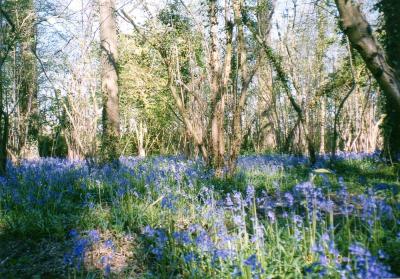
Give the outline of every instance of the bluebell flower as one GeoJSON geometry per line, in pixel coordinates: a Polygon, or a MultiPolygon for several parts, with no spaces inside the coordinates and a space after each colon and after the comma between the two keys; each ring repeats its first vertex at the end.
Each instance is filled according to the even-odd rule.
{"type": "Polygon", "coordinates": [[[234,215],[233,217],[233,221],[235,225],[236,225],[240,228],[244,228],[245,226],[245,222],[241,215],[234,215]]]}
{"type": "Polygon", "coordinates": [[[240,210],[242,203],[242,197],[240,193],[239,192],[235,192],[233,195],[234,200],[237,206],[237,209],[240,210]]]}
{"type": "Polygon", "coordinates": [[[75,243],[74,249],[73,250],[74,256],[80,256],[84,255],[86,247],[87,247],[88,243],[89,242],[85,239],[78,239],[75,243]]]}
{"type": "Polygon", "coordinates": [[[72,265],[73,263],[73,257],[71,253],[66,253],[65,255],[64,253],[63,260],[64,264],[68,266],[72,265]]]}
{"type": "Polygon", "coordinates": [[[213,255],[213,261],[214,261],[218,259],[225,260],[229,258],[232,254],[232,252],[228,250],[224,249],[215,249],[213,255]]]}
{"type": "Polygon", "coordinates": [[[189,233],[193,233],[199,231],[203,230],[202,229],[201,225],[197,224],[191,224],[190,226],[189,224],[188,231],[189,233]]]}
{"type": "Polygon", "coordinates": [[[254,186],[250,185],[248,185],[246,189],[246,200],[245,200],[248,205],[252,204],[253,202],[253,200],[255,196],[255,191],[254,186]]]}
{"type": "Polygon", "coordinates": [[[332,200],[326,199],[322,199],[324,200],[320,200],[318,204],[321,209],[327,212],[332,212],[334,207],[334,204],[332,200]]]}
{"type": "Polygon", "coordinates": [[[174,239],[179,242],[185,245],[187,245],[191,243],[191,239],[188,233],[184,231],[180,232],[174,232],[173,235],[174,239]]]}
{"type": "Polygon", "coordinates": [[[106,264],[106,266],[104,268],[104,274],[107,278],[110,274],[111,272],[111,265],[110,264],[106,264]]]}
{"type": "Polygon", "coordinates": [[[78,237],[79,235],[79,234],[76,229],[71,229],[69,232],[69,237],[73,238],[74,239],[78,237]]]}
{"type": "Polygon", "coordinates": [[[100,236],[98,230],[90,230],[88,234],[89,238],[91,242],[96,243],[100,240],[100,236]]]}
{"type": "Polygon", "coordinates": [[[303,222],[303,220],[301,216],[297,215],[293,215],[292,219],[294,223],[298,226],[302,224],[303,222]]]}
{"type": "Polygon", "coordinates": [[[230,207],[234,205],[230,196],[230,194],[228,194],[226,198],[226,206],[230,207]]]}
{"type": "Polygon", "coordinates": [[[390,271],[390,268],[380,263],[376,257],[372,256],[370,252],[364,247],[358,243],[352,243],[349,248],[350,253],[355,257],[356,268],[355,269],[356,276],[362,278],[390,278],[394,276],[390,271]]]}
{"type": "Polygon", "coordinates": [[[267,213],[267,215],[271,223],[275,223],[276,219],[275,214],[273,211],[269,210],[267,213]]]}
{"type": "Polygon", "coordinates": [[[164,230],[160,229],[156,229],[151,231],[150,235],[146,235],[153,240],[156,246],[153,248],[156,248],[162,250],[164,249],[166,244],[167,244],[168,238],[168,237],[164,230]]]}
{"type": "Polygon", "coordinates": [[[143,228],[142,233],[148,237],[152,237],[154,236],[156,231],[153,229],[152,229],[150,225],[146,225],[144,229],[143,228]]]}
{"type": "Polygon", "coordinates": [[[325,233],[322,234],[321,239],[323,242],[328,243],[330,239],[330,238],[329,234],[325,232],[325,233]]]}
{"type": "Polygon", "coordinates": [[[120,199],[121,198],[126,194],[126,190],[124,188],[120,187],[119,187],[117,191],[117,195],[120,199]]]}
{"type": "Polygon", "coordinates": [[[327,267],[329,265],[329,261],[326,255],[324,254],[326,253],[320,253],[319,257],[319,261],[322,266],[327,267]]]}
{"type": "Polygon", "coordinates": [[[330,240],[329,243],[328,250],[331,255],[335,256],[335,258],[339,257],[339,252],[336,248],[335,243],[333,240],[330,240]]]}
{"type": "Polygon", "coordinates": [[[161,205],[164,209],[165,208],[173,210],[176,209],[174,204],[175,202],[175,197],[171,194],[166,197],[163,197],[162,202],[161,200],[161,205]]]}
{"type": "Polygon", "coordinates": [[[288,192],[287,191],[284,195],[284,197],[286,201],[288,207],[292,207],[294,203],[294,199],[292,194],[288,192]]]}
{"type": "Polygon", "coordinates": [[[212,250],[214,246],[214,245],[209,236],[205,231],[201,231],[197,238],[196,238],[195,242],[197,246],[201,251],[208,252],[212,250]]]}
{"type": "Polygon", "coordinates": [[[263,244],[264,240],[264,227],[260,225],[254,227],[254,235],[250,238],[251,242],[255,243],[256,242],[263,244]]]}
{"type": "Polygon", "coordinates": [[[370,252],[364,248],[361,244],[357,243],[354,243],[349,246],[349,250],[351,254],[359,257],[370,256],[370,252]]]}
{"type": "Polygon", "coordinates": [[[192,252],[190,252],[188,253],[183,256],[184,258],[185,263],[189,263],[196,260],[197,259],[196,255],[192,252]]]}
{"type": "Polygon", "coordinates": [[[255,271],[261,268],[261,265],[257,259],[257,256],[254,254],[253,254],[247,258],[243,263],[251,268],[252,271],[255,271]]]}
{"type": "Polygon", "coordinates": [[[151,253],[156,256],[157,261],[158,260],[161,260],[163,256],[163,249],[156,247],[151,247],[151,253]]]}

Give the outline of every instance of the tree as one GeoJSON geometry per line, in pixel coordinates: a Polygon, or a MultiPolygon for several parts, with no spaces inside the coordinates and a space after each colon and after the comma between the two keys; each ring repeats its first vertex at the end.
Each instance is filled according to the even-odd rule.
{"type": "Polygon", "coordinates": [[[9,115],[7,109],[7,105],[4,101],[6,93],[5,90],[5,76],[4,72],[3,67],[8,57],[8,55],[16,38],[16,27],[14,23],[7,12],[3,7],[2,1],[0,1],[0,23],[1,31],[0,44],[2,47],[0,54],[0,176],[6,176],[7,153],[7,149],[9,129],[9,115]]]}
{"type": "Polygon", "coordinates": [[[245,8],[244,1],[238,0],[227,2],[221,7],[217,1],[211,0],[206,2],[208,14],[205,19],[207,28],[195,29],[190,19],[180,13],[187,8],[177,0],[171,4],[159,14],[158,18],[160,22],[154,30],[141,28],[122,10],[124,17],[134,26],[135,30],[159,52],[167,72],[167,85],[185,128],[186,133],[193,143],[195,153],[201,153],[204,162],[215,170],[216,176],[220,177],[226,174],[225,170],[229,170],[230,175],[235,172],[237,158],[240,153],[241,144],[244,136],[242,118],[249,94],[249,88],[258,67],[259,50],[251,42],[251,37],[245,32],[242,13],[245,8]],[[163,37],[151,35],[147,33],[161,33],[163,37]],[[221,10],[225,13],[221,18],[220,14],[221,10]],[[203,33],[205,29],[209,31],[207,35],[203,33]],[[210,48],[203,47],[205,42],[210,48]],[[236,28],[238,32],[232,32],[236,28]],[[222,30],[218,29],[223,26],[222,30]]]}
{"type": "MultiPolygon", "coordinates": [[[[392,0],[380,0],[377,5],[378,10],[383,13],[383,28],[384,32],[383,39],[389,65],[394,69],[398,80],[400,80],[400,21],[398,17],[398,12],[400,9],[400,1],[392,0]]],[[[384,151],[386,156],[390,158],[399,160],[400,150],[400,110],[397,109],[395,100],[391,95],[387,95],[386,97],[384,110],[386,114],[385,120],[383,126],[383,132],[385,141],[384,144],[384,151]]]]}
{"type": "Polygon", "coordinates": [[[0,133],[1,140],[0,147],[0,174],[5,175],[8,153],[12,153],[19,159],[31,155],[38,156],[38,114],[37,91],[37,76],[35,51],[36,41],[36,14],[33,0],[25,0],[23,1],[0,1],[0,21],[1,31],[0,46],[1,50],[0,59],[0,133]],[[26,146],[32,141],[34,144],[34,154],[28,154],[26,146]],[[10,144],[10,136],[13,139],[10,144]]]}
{"type": "Polygon", "coordinates": [[[165,89],[166,79],[166,72],[162,61],[158,55],[156,50],[137,36],[121,35],[119,38],[118,48],[119,58],[119,80],[120,110],[121,128],[122,134],[121,139],[122,155],[137,155],[142,158],[148,154],[155,153],[174,152],[168,149],[168,141],[174,143],[178,142],[181,131],[176,129],[179,123],[171,109],[173,102],[167,89],[165,89]]]}
{"type": "Polygon", "coordinates": [[[17,70],[20,82],[18,93],[18,97],[19,101],[18,106],[18,114],[17,119],[18,125],[18,143],[16,147],[16,151],[18,158],[31,158],[39,156],[38,147],[39,121],[37,74],[36,47],[36,15],[33,0],[29,0],[21,3],[20,10],[23,13],[26,20],[26,27],[24,28],[24,32],[20,39],[20,49],[18,57],[19,63],[18,70],[17,70]]]}
{"type": "Polygon", "coordinates": [[[101,88],[103,100],[103,114],[102,123],[103,127],[102,144],[102,156],[105,161],[113,161],[118,159],[119,155],[119,142],[120,132],[118,84],[117,65],[117,30],[115,12],[115,0],[100,0],[100,36],[101,58],[101,88]]]}
{"type": "Polygon", "coordinates": [[[371,27],[362,13],[359,6],[355,6],[350,0],[335,0],[340,16],[340,23],[343,30],[352,45],[360,54],[368,68],[378,83],[385,95],[387,104],[386,109],[388,112],[388,123],[392,129],[387,137],[390,143],[386,146],[389,150],[390,158],[399,151],[398,138],[399,123],[397,117],[400,113],[400,75],[398,66],[395,61],[398,61],[396,46],[399,37],[398,20],[393,11],[395,11],[394,3],[399,1],[381,1],[381,6],[385,14],[386,27],[387,33],[388,51],[385,53],[373,34],[371,27]],[[393,68],[387,60],[387,57],[394,57],[393,68]]]}
{"type": "MultiPolygon", "coordinates": [[[[271,27],[268,24],[273,14],[274,8],[274,1],[260,0],[260,5],[269,7],[270,13],[263,17],[257,16],[258,21],[252,20],[250,15],[246,15],[245,21],[253,36],[265,53],[266,57],[270,62],[274,69],[278,80],[282,85],[284,91],[292,107],[297,115],[297,119],[295,127],[299,126],[303,129],[308,153],[311,163],[316,163],[316,152],[313,140],[310,132],[307,126],[307,122],[305,110],[303,109],[293,93],[301,94],[300,86],[298,85],[293,77],[293,70],[290,76],[284,66],[283,57],[270,46],[268,40],[268,35],[271,27]],[[267,25],[267,28],[263,27],[267,25]]],[[[287,45],[286,47],[287,55],[291,60],[291,54],[287,45]]],[[[289,140],[293,136],[292,131],[289,135],[289,140]]]]}

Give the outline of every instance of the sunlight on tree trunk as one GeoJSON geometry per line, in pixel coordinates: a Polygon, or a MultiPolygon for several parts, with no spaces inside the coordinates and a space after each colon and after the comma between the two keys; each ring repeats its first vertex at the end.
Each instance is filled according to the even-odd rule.
{"type": "Polygon", "coordinates": [[[117,64],[117,34],[115,12],[115,0],[100,0],[100,34],[101,58],[101,85],[103,100],[103,120],[102,118],[103,130],[102,147],[103,159],[106,161],[116,161],[119,157],[119,139],[120,135],[119,118],[119,104],[118,87],[117,64]]]}

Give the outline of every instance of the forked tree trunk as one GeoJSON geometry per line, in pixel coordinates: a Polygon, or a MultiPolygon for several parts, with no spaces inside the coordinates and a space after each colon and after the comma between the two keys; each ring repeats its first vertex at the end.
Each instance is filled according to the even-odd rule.
{"type": "Polygon", "coordinates": [[[100,24],[101,68],[101,85],[103,101],[103,116],[102,121],[103,127],[102,150],[103,161],[114,161],[118,159],[119,155],[119,138],[120,134],[119,107],[117,63],[117,31],[115,13],[115,0],[100,0],[100,24]]]}

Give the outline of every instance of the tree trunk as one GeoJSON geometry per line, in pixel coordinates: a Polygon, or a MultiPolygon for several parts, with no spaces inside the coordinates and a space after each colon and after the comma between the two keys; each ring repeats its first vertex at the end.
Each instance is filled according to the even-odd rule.
{"type": "Polygon", "coordinates": [[[117,65],[117,31],[115,13],[115,0],[100,0],[100,29],[101,63],[101,85],[103,101],[103,116],[102,121],[103,127],[102,150],[103,161],[116,161],[119,157],[119,137],[120,133],[118,84],[117,65]]]}
{"type": "Polygon", "coordinates": [[[238,64],[239,71],[238,76],[240,73],[241,81],[241,89],[232,93],[237,95],[238,99],[236,103],[233,115],[231,148],[229,162],[230,160],[229,166],[230,176],[235,172],[237,163],[237,159],[240,153],[241,146],[243,138],[242,131],[242,120],[241,116],[247,99],[248,88],[254,74],[254,70],[251,74],[248,70],[247,59],[247,52],[245,38],[244,28],[242,20],[242,2],[238,0],[234,0],[233,3],[234,16],[235,20],[235,24],[237,28],[238,60],[239,66],[238,64]]]}
{"type": "Polygon", "coordinates": [[[35,10],[33,1],[30,0],[25,11],[29,24],[20,46],[20,53],[19,57],[20,61],[20,77],[20,83],[18,95],[19,114],[18,125],[18,138],[17,155],[19,159],[24,158],[36,158],[39,156],[38,145],[39,121],[37,90],[37,67],[35,54],[36,50],[36,39],[35,10]]]}
{"type": "MultiPolygon", "coordinates": [[[[313,141],[311,137],[307,128],[307,125],[303,110],[292,95],[292,91],[290,83],[289,77],[284,69],[282,62],[282,57],[276,54],[274,50],[268,45],[265,34],[254,28],[248,21],[246,24],[252,33],[255,39],[263,49],[267,58],[271,63],[276,72],[277,78],[282,84],[285,92],[293,108],[298,116],[299,121],[304,130],[305,138],[310,159],[310,161],[313,165],[316,161],[316,152],[313,141]]],[[[295,88],[298,87],[294,85],[295,88]]]]}
{"type": "Polygon", "coordinates": [[[220,64],[218,52],[217,36],[218,32],[217,9],[217,0],[210,0],[209,3],[210,38],[211,41],[210,46],[210,61],[211,83],[211,136],[210,134],[211,152],[212,158],[210,162],[214,168],[217,177],[221,177],[223,172],[224,162],[224,155],[225,149],[223,124],[224,122],[224,95],[219,84],[221,80],[220,64]]]}
{"type": "Polygon", "coordinates": [[[326,138],[325,140],[326,118],[326,98],[327,97],[323,96],[321,98],[321,108],[320,115],[321,119],[320,130],[321,131],[320,136],[320,152],[321,154],[325,154],[325,144],[326,138]]]}
{"type": "Polygon", "coordinates": [[[338,126],[341,112],[347,100],[356,88],[355,71],[354,72],[353,60],[351,51],[351,47],[348,40],[347,41],[347,46],[348,50],[349,62],[351,72],[352,80],[351,87],[344,97],[341,101],[336,111],[334,116],[333,135],[331,153],[331,159],[334,159],[336,153],[338,137],[338,126]]]}
{"type": "Polygon", "coordinates": [[[9,120],[8,115],[4,115],[3,118],[3,123],[2,130],[0,134],[1,138],[0,151],[0,175],[4,177],[7,173],[7,167],[6,169],[7,161],[7,146],[8,142],[9,124],[9,120]]]}
{"type": "Polygon", "coordinates": [[[146,133],[146,129],[145,125],[142,120],[140,120],[136,128],[137,146],[138,157],[143,158],[146,156],[145,144],[144,144],[146,133]]]}
{"type": "MultiPolygon", "coordinates": [[[[396,0],[381,0],[378,4],[378,9],[384,14],[384,25],[385,35],[384,39],[386,52],[388,57],[388,61],[395,71],[397,75],[397,79],[400,80],[400,21],[398,17],[398,12],[400,9],[400,1],[396,0]]],[[[395,99],[391,96],[386,96],[385,104],[385,108],[386,117],[383,124],[384,146],[384,152],[385,156],[394,160],[399,160],[400,150],[400,110],[396,108],[395,99]]]]}
{"type": "Polygon", "coordinates": [[[5,111],[4,109],[3,102],[3,92],[2,73],[1,66],[0,68],[0,176],[5,176],[7,172],[6,166],[7,164],[7,151],[8,137],[9,125],[8,116],[5,111]]]}
{"type": "Polygon", "coordinates": [[[19,124],[19,128],[18,156],[21,158],[29,158],[38,157],[38,127],[39,117],[38,113],[37,86],[36,61],[32,51],[33,45],[36,42],[23,42],[21,49],[22,70],[21,77],[21,83],[19,95],[20,100],[19,103],[20,109],[19,124]]]}
{"type": "Polygon", "coordinates": [[[394,101],[397,107],[396,110],[400,110],[400,80],[394,69],[386,62],[385,54],[372,33],[372,29],[361,12],[359,7],[353,5],[351,0],[335,0],[340,16],[341,27],[348,38],[351,44],[361,55],[367,67],[375,78],[387,97],[394,101]]]}

